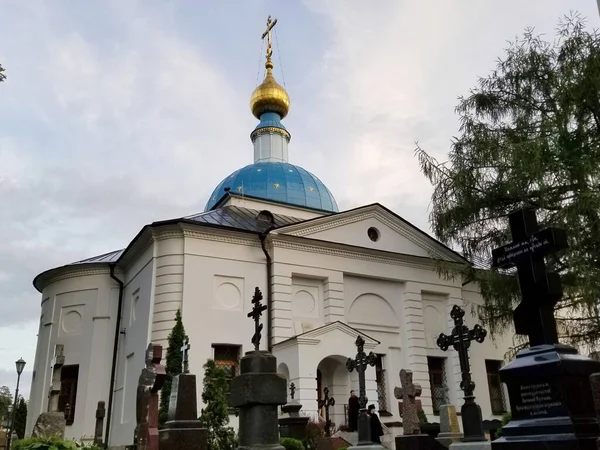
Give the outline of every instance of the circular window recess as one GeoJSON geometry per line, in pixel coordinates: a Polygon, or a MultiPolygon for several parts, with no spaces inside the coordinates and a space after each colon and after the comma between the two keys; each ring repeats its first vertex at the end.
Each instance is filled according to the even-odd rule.
{"type": "Polygon", "coordinates": [[[367,230],[367,234],[370,240],[374,242],[378,241],[380,237],[380,231],[373,227],[371,227],[367,230]]]}

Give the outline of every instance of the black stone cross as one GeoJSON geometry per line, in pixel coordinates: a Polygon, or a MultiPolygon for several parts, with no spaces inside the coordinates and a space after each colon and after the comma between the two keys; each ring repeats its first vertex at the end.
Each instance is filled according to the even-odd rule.
{"type": "Polygon", "coordinates": [[[293,401],[295,393],[296,388],[295,383],[292,382],[290,385],[290,396],[293,401]]]}
{"type": "Polygon", "coordinates": [[[370,421],[366,407],[367,403],[366,390],[365,371],[368,366],[374,366],[376,361],[375,355],[371,352],[367,355],[364,351],[365,340],[359,335],[356,339],[355,344],[357,348],[357,353],[355,359],[349,358],[346,363],[347,368],[351,373],[355,368],[359,376],[359,397],[358,401],[360,406],[358,422],[358,445],[367,445],[371,444],[370,427],[370,421]]]}
{"type": "Polygon", "coordinates": [[[267,305],[262,305],[261,302],[263,298],[262,294],[259,288],[256,286],[254,295],[252,299],[253,309],[249,312],[247,316],[254,319],[255,325],[255,332],[251,342],[253,343],[255,351],[259,351],[260,342],[261,338],[261,333],[263,328],[263,324],[260,324],[259,321],[263,311],[267,310],[267,305]]]}
{"type": "Polygon", "coordinates": [[[468,351],[472,340],[482,344],[488,332],[479,325],[475,325],[471,331],[464,323],[464,319],[465,311],[457,305],[454,305],[451,311],[451,317],[454,321],[455,326],[452,331],[451,335],[440,334],[437,340],[437,345],[441,350],[446,351],[451,345],[458,352],[461,371],[461,378],[460,387],[464,392],[464,396],[465,402],[461,408],[461,417],[463,422],[464,442],[475,441],[483,441],[485,438],[482,423],[481,409],[475,402],[474,390],[475,384],[472,380],[470,370],[468,351]]]}
{"type": "Polygon", "coordinates": [[[530,346],[559,343],[554,312],[554,306],[562,296],[562,288],[559,274],[547,272],[544,257],[549,254],[568,247],[566,233],[563,229],[551,227],[540,230],[534,210],[527,208],[515,211],[509,215],[509,224],[513,242],[498,248],[492,251],[493,267],[504,268],[516,266],[522,300],[513,313],[516,334],[528,335],[530,346]]]}
{"type": "Polygon", "coordinates": [[[325,431],[326,437],[331,437],[331,422],[329,412],[329,408],[335,405],[335,399],[329,397],[329,390],[327,386],[323,389],[324,394],[324,398],[317,400],[319,409],[325,408],[325,414],[326,418],[325,427],[325,431]]]}
{"type": "Polygon", "coordinates": [[[191,347],[189,343],[189,337],[186,335],[184,339],[184,343],[181,348],[182,356],[183,373],[187,374],[188,372],[189,374],[189,366],[188,351],[189,351],[191,347]]]}

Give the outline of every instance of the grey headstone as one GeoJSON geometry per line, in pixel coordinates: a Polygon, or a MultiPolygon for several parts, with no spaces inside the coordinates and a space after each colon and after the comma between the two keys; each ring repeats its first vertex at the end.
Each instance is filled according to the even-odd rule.
{"type": "Polygon", "coordinates": [[[66,421],[63,412],[47,412],[39,415],[33,428],[32,433],[32,437],[44,437],[42,438],[57,437],[63,440],[66,425],[66,421]]]}

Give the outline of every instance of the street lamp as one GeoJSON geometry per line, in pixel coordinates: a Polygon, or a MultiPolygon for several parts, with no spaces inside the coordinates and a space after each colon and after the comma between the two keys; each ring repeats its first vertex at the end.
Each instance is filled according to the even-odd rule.
{"type": "Polygon", "coordinates": [[[6,450],[10,449],[12,434],[14,429],[16,412],[17,408],[18,397],[20,378],[26,364],[26,362],[21,358],[15,362],[17,374],[17,383],[15,392],[15,396],[12,411],[11,423],[8,435],[7,434],[6,450]]]}

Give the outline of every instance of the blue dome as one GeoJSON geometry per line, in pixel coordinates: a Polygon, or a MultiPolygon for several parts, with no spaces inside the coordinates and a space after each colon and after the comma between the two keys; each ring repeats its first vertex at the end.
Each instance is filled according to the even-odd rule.
{"type": "Polygon", "coordinates": [[[272,162],[266,162],[252,164],[236,171],[222,181],[215,189],[205,207],[205,211],[210,211],[225,193],[225,188],[229,187],[231,192],[235,194],[251,196],[267,200],[320,210],[334,212],[338,212],[338,206],[333,196],[324,184],[314,175],[302,168],[288,163],[272,162]]]}

